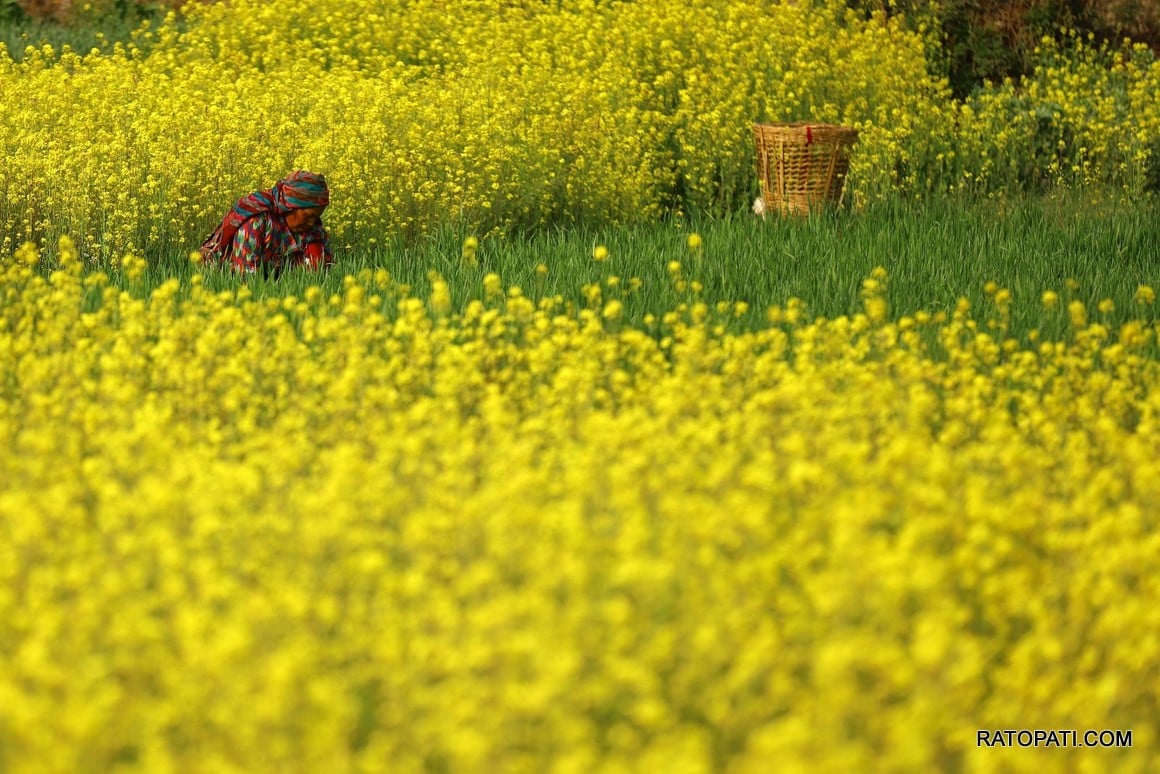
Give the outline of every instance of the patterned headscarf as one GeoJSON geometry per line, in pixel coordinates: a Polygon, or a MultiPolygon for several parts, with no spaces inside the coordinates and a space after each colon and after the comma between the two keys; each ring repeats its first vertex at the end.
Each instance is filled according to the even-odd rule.
{"type": "Polygon", "coordinates": [[[283,215],[293,210],[310,207],[326,207],[329,203],[329,191],[324,175],[299,170],[277,182],[272,188],[256,191],[238,200],[224,218],[222,222],[210,237],[206,239],[201,248],[202,256],[209,259],[220,259],[229,247],[237,231],[246,220],[264,212],[276,212],[283,215]]]}

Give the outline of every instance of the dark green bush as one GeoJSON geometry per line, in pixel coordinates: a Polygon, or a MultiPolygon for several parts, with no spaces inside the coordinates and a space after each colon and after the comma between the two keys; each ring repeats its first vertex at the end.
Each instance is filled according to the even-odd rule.
{"type": "Polygon", "coordinates": [[[938,30],[938,44],[932,52],[932,62],[948,80],[955,97],[962,99],[988,81],[998,82],[1006,78],[1019,79],[1031,72],[1035,64],[1035,49],[1045,35],[1058,39],[1069,29],[1117,43],[1126,36],[1160,50],[1160,7],[1152,0],[939,0],[846,0],[849,6],[865,13],[881,10],[890,15],[903,15],[913,28],[924,22],[938,30]]]}

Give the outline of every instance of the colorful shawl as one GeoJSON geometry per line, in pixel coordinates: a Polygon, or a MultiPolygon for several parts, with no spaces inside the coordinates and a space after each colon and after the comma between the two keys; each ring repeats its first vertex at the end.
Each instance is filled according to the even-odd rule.
{"type": "Polygon", "coordinates": [[[277,182],[272,188],[260,190],[243,197],[236,202],[217,228],[202,244],[200,251],[205,261],[220,261],[224,259],[238,230],[247,220],[262,212],[275,212],[283,215],[293,210],[310,207],[326,207],[329,202],[329,190],[323,175],[304,171],[297,171],[277,182]]]}

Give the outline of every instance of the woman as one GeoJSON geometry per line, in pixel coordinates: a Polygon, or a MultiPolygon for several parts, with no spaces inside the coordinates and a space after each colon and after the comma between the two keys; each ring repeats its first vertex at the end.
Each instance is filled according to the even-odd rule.
{"type": "Polygon", "coordinates": [[[243,272],[277,276],[285,267],[299,266],[314,270],[322,269],[334,264],[327,233],[320,218],[329,201],[329,192],[324,176],[306,171],[296,171],[270,188],[257,191],[237,200],[219,226],[199,249],[206,262],[230,263],[243,272]]]}

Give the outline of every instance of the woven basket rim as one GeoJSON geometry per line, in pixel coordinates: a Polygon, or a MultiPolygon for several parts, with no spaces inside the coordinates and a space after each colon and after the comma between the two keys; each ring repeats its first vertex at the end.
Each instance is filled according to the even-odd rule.
{"type": "Polygon", "coordinates": [[[780,136],[779,135],[796,137],[804,134],[808,129],[812,133],[842,138],[856,139],[859,133],[859,129],[849,126],[820,122],[796,121],[794,122],[768,123],[753,123],[754,131],[764,135],[780,136]]]}
{"type": "Polygon", "coordinates": [[[769,127],[803,127],[807,126],[829,128],[843,128],[857,130],[851,126],[826,122],[810,121],[803,121],[781,122],[754,122],[754,126],[769,127]]]}

